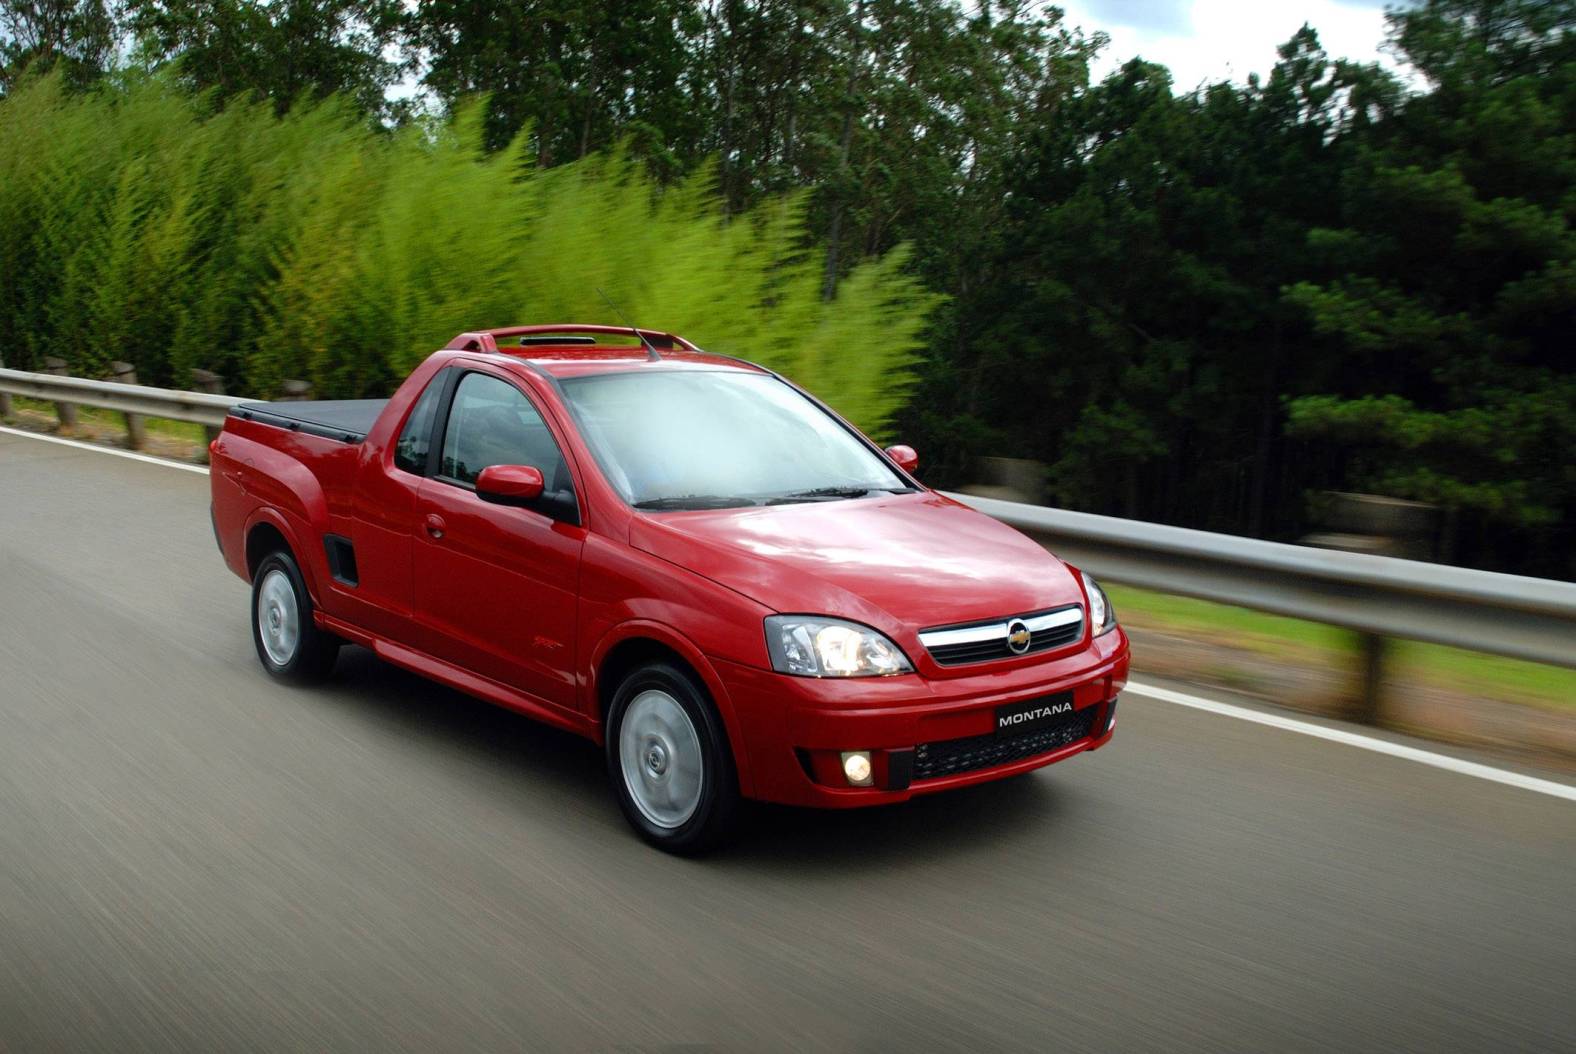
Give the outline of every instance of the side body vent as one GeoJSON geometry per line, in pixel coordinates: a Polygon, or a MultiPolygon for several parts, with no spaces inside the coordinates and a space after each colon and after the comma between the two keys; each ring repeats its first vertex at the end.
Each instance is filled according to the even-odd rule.
{"type": "Polygon", "coordinates": [[[324,546],[327,560],[332,577],[341,584],[353,587],[357,586],[359,581],[353,544],[347,537],[331,534],[324,534],[324,546]]]}

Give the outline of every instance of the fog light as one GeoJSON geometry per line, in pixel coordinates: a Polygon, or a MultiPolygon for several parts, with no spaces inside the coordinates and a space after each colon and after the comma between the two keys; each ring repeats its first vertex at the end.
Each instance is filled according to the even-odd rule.
{"type": "Polygon", "coordinates": [[[872,782],[872,768],[869,751],[857,751],[855,752],[843,752],[841,756],[844,773],[849,783],[855,786],[870,786],[872,782]]]}

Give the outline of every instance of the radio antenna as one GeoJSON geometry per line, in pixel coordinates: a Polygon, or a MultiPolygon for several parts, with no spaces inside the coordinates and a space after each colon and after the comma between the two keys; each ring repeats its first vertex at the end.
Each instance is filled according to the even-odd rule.
{"type": "Polygon", "coordinates": [[[638,328],[634,326],[613,301],[599,286],[595,289],[622,322],[623,321],[646,349],[649,361],[661,361],[661,357],[658,351],[638,328]]]}

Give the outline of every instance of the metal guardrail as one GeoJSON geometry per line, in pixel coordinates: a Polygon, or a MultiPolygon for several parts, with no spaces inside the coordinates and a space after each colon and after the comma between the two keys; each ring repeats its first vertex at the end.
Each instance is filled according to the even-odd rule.
{"type": "Polygon", "coordinates": [[[1020,530],[1096,576],[1166,593],[1185,595],[1343,627],[1378,636],[1407,638],[1576,668],[1576,584],[1431,563],[1286,544],[959,494],[950,495],[1020,530]]]}
{"type": "MultiPolygon", "coordinates": [[[[1165,593],[1189,596],[1352,629],[1364,636],[1369,713],[1356,715],[1374,718],[1382,638],[1400,637],[1576,668],[1576,584],[1408,560],[1278,543],[961,494],[949,495],[1021,531],[1096,576],[1165,593]]],[[[222,427],[227,411],[242,398],[0,369],[0,392],[222,427]]]]}
{"type": "Polygon", "coordinates": [[[86,405],[122,412],[190,422],[216,428],[221,427],[230,407],[247,400],[221,395],[173,390],[0,368],[0,392],[63,403],[86,405]]]}

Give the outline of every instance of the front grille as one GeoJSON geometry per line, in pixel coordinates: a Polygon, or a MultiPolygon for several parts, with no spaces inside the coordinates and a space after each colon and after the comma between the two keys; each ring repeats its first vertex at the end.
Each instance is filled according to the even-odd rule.
{"type": "MultiPolygon", "coordinates": [[[[923,631],[920,635],[922,643],[930,636],[944,636],[958,631],[998,629],[998,634],[987,639],[952,643],[926,644],[927,651],[939,665],[952,666],[1016,657],[1062,646],[1079,641],[1083,632],[1083,621],[1079,610],[1077,620],[1041,629],[1031,629],[1029,647],[1020,653],[1012,651],[1007,641],[1007,626],[1012,620],[944,627],[923,631]]],[[[1037,619],[1058,616],[1073,609],[1059,609],[1024,616],[1023,621],[1030,623],[1037,619]]]]}
{"type": "Polygon", "coordinates": [[[944,777],[995,767],[1049,752],[1076,742],[1089,736],[1097,707],[1091,706],[1074,712],[1061,724],[1016,736],[1000,737],[993,733],[918,745],[915,750],[913,776],[915,781],[944,777]]]}
{"type": "MultiPolygon", "coordinates": [[[[938,664],[950,666],[1012,657],[1018,654],[1011,651],[1005,638],[995,640],[933,647],[928,650],[938,664]]],[[[1082,622],[1031,633],[1030,647],[1022,654],[1029,654],[1074,642],[1081,636],[1082,622]]]]}

